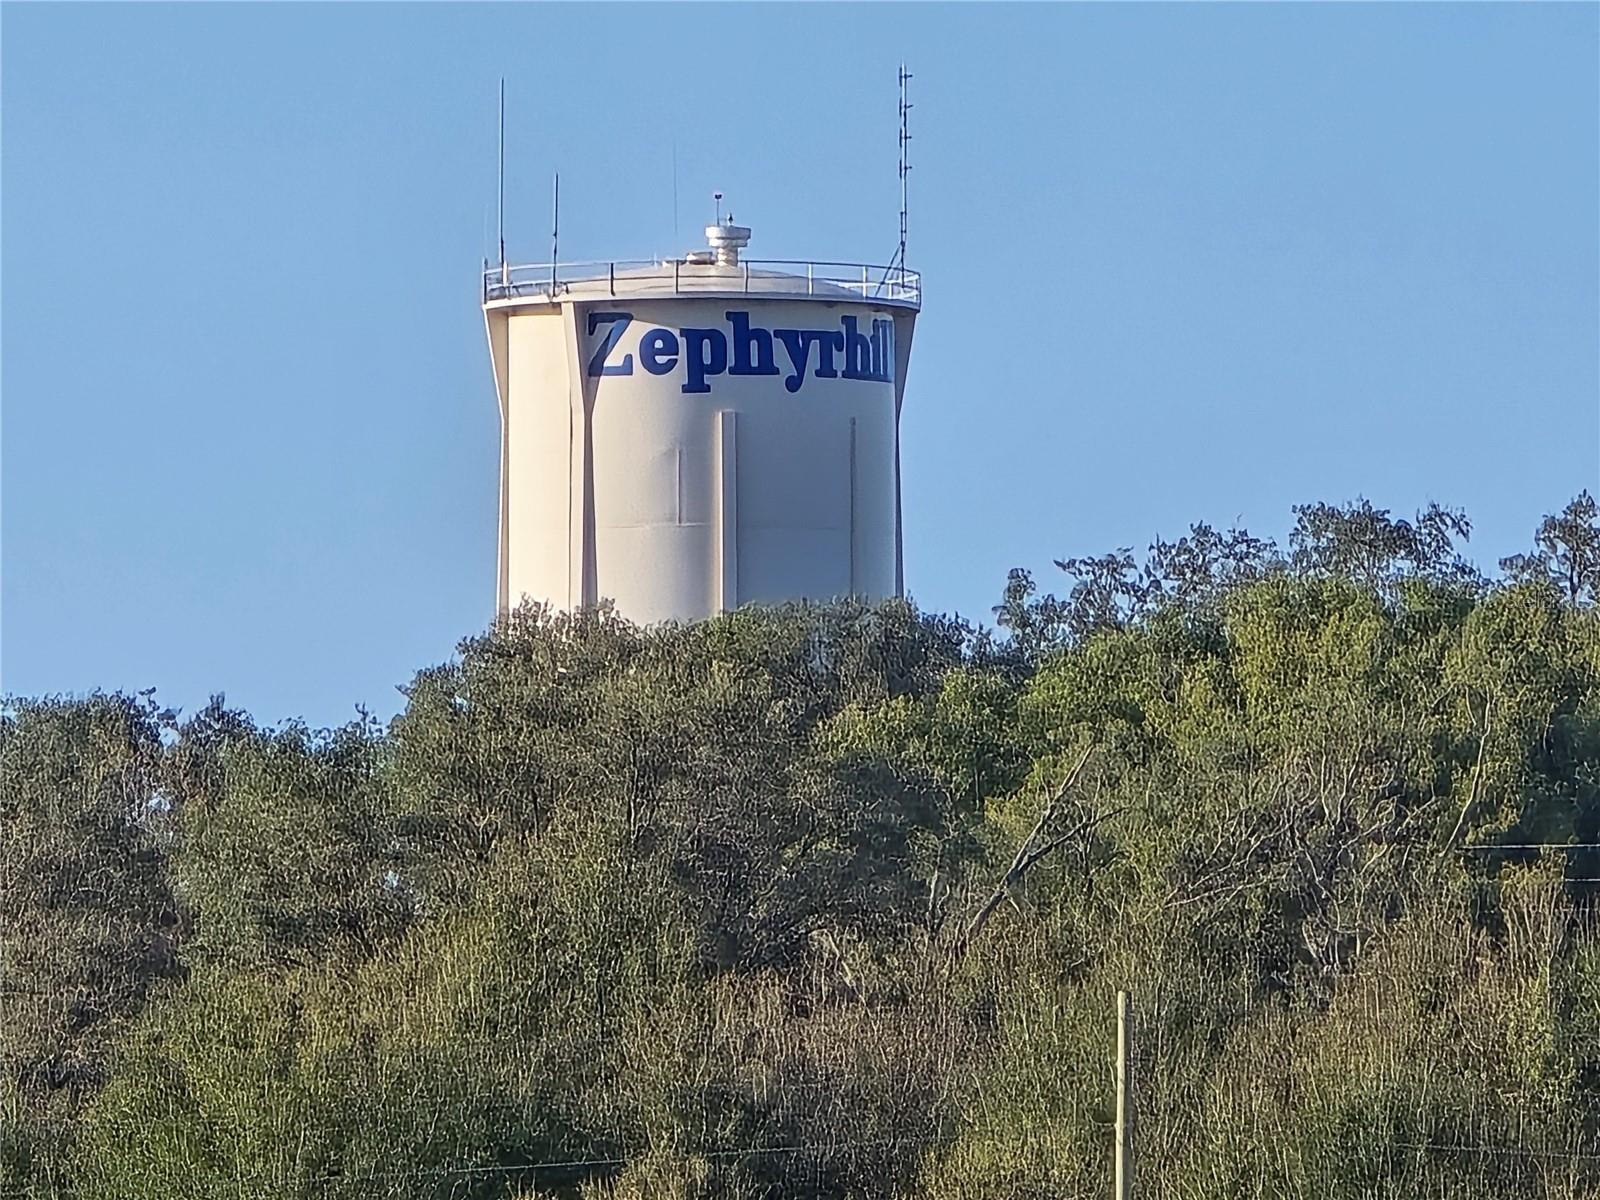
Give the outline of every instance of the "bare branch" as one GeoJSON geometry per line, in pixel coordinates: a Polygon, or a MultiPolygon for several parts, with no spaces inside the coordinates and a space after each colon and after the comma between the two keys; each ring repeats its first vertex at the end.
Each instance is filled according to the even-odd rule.
{"type": "Polygon", "coordinates": [[[983,905],[979,908],[952,947],[952,958],[957,961],[963,957],[969,945],[983,929],[995,910],[1005,901],[1011,890],[1036,863],[1062,845],[1081,836],[1103,821],[1126,810],[1118,809],[1084,819],[1067,832],[1043,844],[1038,844],[1043,833],[1058,817],[1064,803],[1076,786],[1095,747],[1091,744],[1085,749],[1077,762],[1051,795],[1034,827],[1018,849],[1009,867],[983,905]]]}
{"type": "Polygon", "coordinates": [[[1441,857],[1447,857],[1461,833],[1475,805],[1483,769],[1484,755],[1492,726],[1492,696],[1485,699],[1484,726],[1469,794],[1455,825],[1446,841],[1441,853],[1441,857]]]}

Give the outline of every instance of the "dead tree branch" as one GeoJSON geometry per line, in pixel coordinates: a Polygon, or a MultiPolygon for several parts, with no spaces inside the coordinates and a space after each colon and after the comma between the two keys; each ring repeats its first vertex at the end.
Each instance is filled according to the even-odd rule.
{"type": "Polygon", "coordinates": [[[1125,810],[1121,808],[1084,818],[1065,832],[1044,841],[1045,831],[1057,822],[1068,798],[1075,788],[1094,749],[1092,745],[1086,748],[1074,766],[1051,795],[1034,827],[1018,849],[1009,867],[984,903],[975,913],[951,948],[952,961],[959,961],[997,909],[1031,868],[1060,847],[1078,839],[1102,822],[1125,810]]]}

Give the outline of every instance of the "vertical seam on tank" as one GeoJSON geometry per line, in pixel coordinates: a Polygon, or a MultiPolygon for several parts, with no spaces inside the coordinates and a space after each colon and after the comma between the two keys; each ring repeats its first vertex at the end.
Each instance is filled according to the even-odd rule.
{"type": "Polygon", "coordinates": [[[578,442],[578,432],[573,420],[573,402],[569,386],[566,401],[566,606],[574,609],[573,600],[573,486],[578,480],[578,473],[573,468],[573,452],[578,442]]]}
{"type": "Polygon", "coordinates": [[[849,594],[853,598],[859,595],[858,582],[857,541],[857,418],[851,417],[849,421],[849,527],[848,531],[849,545],[849,594]]]}

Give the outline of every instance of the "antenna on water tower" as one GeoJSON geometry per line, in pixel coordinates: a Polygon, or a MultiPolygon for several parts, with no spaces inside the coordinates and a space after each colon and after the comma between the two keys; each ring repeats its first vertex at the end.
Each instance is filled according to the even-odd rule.
{"type": "Polygon", "coordinates": [[[503,284],[506,276],[506,262],[504,228],[504,176],[505,154],[505,93],[504,78],[501,77],[499,85],[499,123],[498,168],[497,229],[500,268],[503,284]]]}
{"type": "Polygon", "coordinates": [[[906,267],[907,219],[908,199],[909,145],[910,139],[908,117],[911,106],[907,99],[907,85],[912,76],[902,62],[899,71],[899,115],[900,119],[899,138],[899,167],[900,189],[899,238],[896,260],[903,283],[906,267]]]}
{"type": "Polygon", "coordinates": [[[553,221],[552,244],[551,277],[551,296],[554,297],[557,287],[557,264],[559,260],[559,171],[555,171],[553,182],[553,221]]]}
{"type": "Polygon", "coordinates": [[[723,194],[720,190],[713,193],[716,214],[715,219],[716,224],[721,224],[721,203],[723,199],[723,194]]]}

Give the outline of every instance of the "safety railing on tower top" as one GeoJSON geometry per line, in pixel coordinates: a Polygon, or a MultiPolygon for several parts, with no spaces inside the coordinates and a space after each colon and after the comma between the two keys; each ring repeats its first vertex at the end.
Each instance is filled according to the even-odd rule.
{"type": "Polygon", "coordinates": [[[920,273],[895,266],[804,260],[742,260],[736,264],[722,265],[677,259],[642,259],[510,266],[486,264],[483,276],[483,300],[558,299],[575,285],[603,286],[613,296],[619,287],[632,294],[646,290],[654,296],[749,294],[776,297],[811,296],[837,297],[839,289],[872,300],[920,307],[922,294],[920,273]]]}

